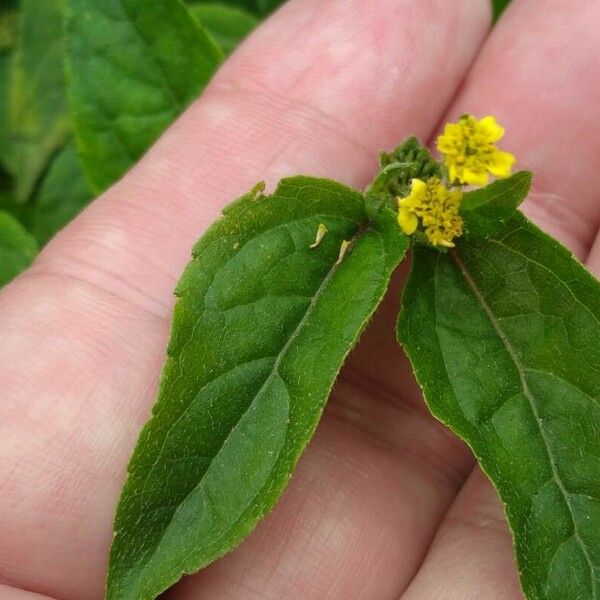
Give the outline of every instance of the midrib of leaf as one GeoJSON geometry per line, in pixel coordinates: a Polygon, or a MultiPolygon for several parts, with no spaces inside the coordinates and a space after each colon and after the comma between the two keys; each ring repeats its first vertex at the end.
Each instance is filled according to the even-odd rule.
{"type": "MultiPolygon", "coordinates": [[[[256,399],[277,375],[287,390],[287,384],[279,371],[279,367],[287,352],[296,339],[307,320],[313,312],[316,305],[331,279],[344,261],[340,264],[334,263],[325,276],[319,286],[315,291],[304,314],[277,355],[272,368],[270,372],[248,406],[240,415],[236,423],[224,439],[219,449],[211,459],[211,463],[234,433],[245,416],[251,409],[256,399]]],[[[155,466],[159,462],[169,433],[186,412],[185,409],[175,423],[170,427],[158,457],[149,471],[144,484],[145,487],[155,466]]],[[[361,227],[357,233],[349,240],[350,244],[349,251],[353,244],[368,231],[369,227],[361,227]]],[[[157,545],[140,572],[138,581],[142,579],[141,575],[147,571],[158,549],[157,545]]],[[[203,475],[197,484],[182,500],[177,507],[182,505],[196,492],[203,482],[203,475]]],[[[176,510],[172,515],[164,529],[165,532],[172,523],[176,510]]],[[[276,459],[270,472],[274,469],[277,463],[276,459]]],[[[205,384],[201,389],[210,384],[212,380],[205,384]]],[[[291,396],[288,391],[288,395],[291,401],[291,396]]]]}
{"type": "Polygon", "coordinates": [[[581,536],[570,499],[571,495],[566,488],[556,466],[552,450],[544,431],[538,409],[534,397],[529,389],[524,374],[527,369],[520,363],[518,356],[511,343],[476,283],[470,274],[464,263],[456,251],[451,251],[450,253],[469,287],[481,306],[505,348],[516,368],[524,395],[528,401],[543,443],[550,465],[554,481],[557,485],[568,509],[573,527],[573,535],[581,549],[590,570],[590,575],[592,590],[592,600],[597,600],[596,578],[593,564],[588,549],[581,536]]]}

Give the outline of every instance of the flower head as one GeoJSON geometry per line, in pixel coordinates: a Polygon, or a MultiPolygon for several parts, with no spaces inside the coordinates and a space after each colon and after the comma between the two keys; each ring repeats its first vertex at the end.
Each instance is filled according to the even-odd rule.
{"type": "Polygon", "coordinates": [[[494,144],[504,136],[504,129],[498,124],[493,116],[486,116],[478,121],[474,116],[466,114],[461,117],[457,123],[449,123],[445,125],[444,132],[437,139],[437,148],[444,156],[444,161],[447,168],[450,182],[473,185],[486,185],[490,173],[496,177],[503,178],[510,176],[512,166],[516,159],[511,153],[499,150],[494,144]]]}
{"type": "Polygon", "coordinates": [[[398,222],[404,234],[411,235],[416,231],[420,224],[425,235],[433,246],[454,247],[453,239],[463,234],[463,222],[459,214],[459,209],[462,198],[462,191],[457,189],[448,189],[439,178],[433,177],[425,181],[418,179],[412,179],[410,194],[406,197],[398,199],[398,222]]]}

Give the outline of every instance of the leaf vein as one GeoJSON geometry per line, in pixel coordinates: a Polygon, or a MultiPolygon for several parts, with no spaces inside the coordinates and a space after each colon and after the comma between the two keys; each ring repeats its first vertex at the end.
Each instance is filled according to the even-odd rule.
{"type": "MultiPolygon", "coordinates": [[[[544,430],[536,401],[528,386],[525,376],[526,369],[520,362],[517,354],[511,343],[484,297],[477,286],[459,255],[454,251],[451,255],[474,295],[478,300],[515,366],[524,394],[528,401],[540,434],[549,462],[553,478],[566,504],[572,523],[574,536],[581,549],[589,568],[592,588],[592,600],[597,598],[595,573],[594,572],[594,565],[588,548],[580,534],[578,525],[571,502],[571,495],[567,489],[558,471],[551,447],[544,430]]],[[[541,266],[546,270],[548,268],[541,266]]]]}
{"type": "MultiPolygon", "coordinates": [[[[268,385],[275,377],[279,377],[287,391],[288,387],[279,370],[282,361],[290,347],[296,339],[307,320],[313,312],[316,305],[321,296],[327,287],[331,279],[340,267],[340,264],[334,263],[329,270],[316,290],[304,314],[275,358],[275,361],[270,372],[246,409],[240,415],[236,423],[224,439],[219,449],[215,455],[215,457],[228,441],[239,426],[244,417],[254,405],[255,401],[268,385]]],[[[197,490],[204,480],[202,475],[195,487],[178,503],[178,507],[184,504],[189,497],[197,490]]],[[[158,547],[156,547],[141,569],[142,574],[150,567],[151,562],[157,551],[158,547]]],[[[353,243],[365,233],[365,230],[360,230],[351,238],[350,242],[353,243]]],[[[170,526],[176,513],[176,509],[171,516],[169,523],[164,527],[165,532],[170,526]]],[[[274,465],[276,464],[278,458],[275,458],[274,465]]],[[[291,397],[288,390],[288,395],[291,401],[291,397]]]]}

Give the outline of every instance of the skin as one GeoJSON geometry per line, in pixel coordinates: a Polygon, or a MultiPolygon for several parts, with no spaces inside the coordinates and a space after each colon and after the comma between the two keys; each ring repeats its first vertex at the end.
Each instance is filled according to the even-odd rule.
{"type": "MultiPolygon", "coordinates": [[[[466,112],[495,115],[508,131],[500,146],[518,156],[518,166],[536,171],[534,190],[524,209],[539,225],[562,240],[593,271],[600,272],[600,180],[600,6],[596,0],[580,0],[574,12],[571,0],[515,0],[497,27],[491,32],[488,0],[337,0],[291,0],[242,45],[203,94],[124,179],[104,194],[50,243],[33,266],[0,293],[0,382],[0,597],[7,600],[93,600],[102,598],[112,520],[130,452],[153,403],[168,334],[174,287],[193,243],[225,204],[265,177],[270,187],[282,176],[302,172],[362,186],[374,175],[376,150],[390,147],[412,133],[431,140],[439,124],[466,112]]],[[[400,269],[388,296],[344,370],[317,433],[301,461],[297,474],[275,510],[237,550],[195,576],[188,577],[166,595],[169,600],[299,599],[516,600],[521,597],[505,518],[495,491],[474,464],[470,451],[429,415],[392,333],[404,269],[400,269]]]]}

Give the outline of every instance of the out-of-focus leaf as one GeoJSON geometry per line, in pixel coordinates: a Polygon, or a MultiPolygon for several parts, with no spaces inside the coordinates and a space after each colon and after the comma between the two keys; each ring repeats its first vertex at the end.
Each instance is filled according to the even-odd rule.
{"type": "Polygon", "coordinates": [[[14,45],[17,35],[17,28],[18,14],[16,2],[9,0],[2,0],[3,4],[0,7],[0,52],[10,49],[14,45]]]}
{"type": "Polygon", "coordinates": [[[17,200],[23,202],[28,198],[53,153],[65,143],[69,130],[68,108],[65,92],[64,59],[63,0],[22,0],[18,40],[14,52],[10,75],[9,107],[10,111],[10,152],[6,159],[15,179],[15,191],[17,200]]]}
{"type": "Polygon", "coordinates": [[[222,59],[222,52],[179,0],[67,0],[67,67],[69,75],[69,91],[78,148],[84,171],[94,191],[98,193],[121,177],[200,91],[211,77],[222,59]]]}
{"type": "Polygon", "coordinates": [[[93,196],[82,171],[78,157],[74,140],[70,140],[54,159],[42,181],[34,202],[33,232],[39,243],[43,245],[81,211],[89,202],[93,196]]]}
{"type": "Polygon", "coordinates": [[[37,253],[37,245],[35,240],[16,219],[6,212],[0,210],[0,286],[3,286],[31,264],[37,253]]]}
{"type": "Polygon", "coordinates": [[[230,54],[241,41],[255,28],[258,23],[258,19],[254,16],[242,9],[230,7],[219,4],[199,4],[191,7],[192,14],[197,17],[202,25],[214,38],[226,54],[230,54]]]}
{"type": "MultiPolygon", "coordinates": [[[[220,0],[219,4],[232,7],[240,8],[259,17],[264,17],[281,5],[287,0],[220,0]]],[[[201,0],[190,0],[190,4],[194,5],[211,4],[214,2],[204,2],[201,0]]]]}
{"type": "Polygon", "coordinates": [[[13,217],[19,221],[26,229],[30,229],[31,210],[31,206],[28,204],[17,203],[14,197],[13,188],[13,179],[0,165],[0,211],[9,213],[13,217]]]}
{"type": "Polygon", "coordinates": [[[9,52],[0,52],[0,167],[8,170],[10,149],[9,134],[9,72],[11,56],[9,52]]]}

